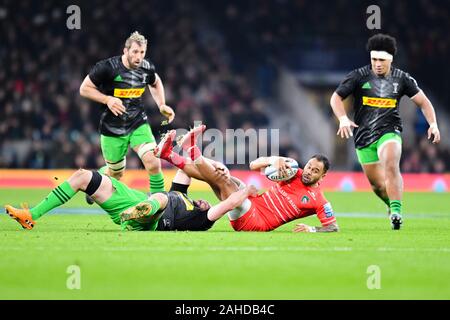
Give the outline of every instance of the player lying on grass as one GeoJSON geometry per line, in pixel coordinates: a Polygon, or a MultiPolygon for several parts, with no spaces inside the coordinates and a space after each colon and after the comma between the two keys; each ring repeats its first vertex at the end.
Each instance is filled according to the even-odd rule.
{"type": "MultiPolygon", "coordinates": [[[[321,155],[315,155],[308,161],[303,170],[299,169],[296,175],[289,180],[276,183],[267,191],[259,195],[252,192],[241,204],[234,207],[228,214],[232,227],[237,231],[269,231],[293,220],[316,214],[323,225],[320,227],[313,227],[298,223],[293,231],[300,232],[329,232],[338,231],[338,226],[331,205],[325,198],[320,188],[320,182],[325,176],[330,165],[328,159],[321,155]]],[[[195,134],[190,136],[184,136],[179,143],[183,150],[187,152],[190,158],[194,163],[203,179],[214,189],[220,200],[226,200],[230,195],[234,195],[239,189],[245,188],[244,184],[237,179],[225,174],[221,174],[209,159],[203,157],[200,150],[195,144],[196,138],[195,134]]],[[[179,155],[172,150],[175,137],[175,130],[169,131],[155,150],[156,156],[169,162],[181,169],[184,169],[188,160],[179,155]]],[[[262,157],[257,159],[250,164],[250,170],[262,170],[270,165],[275,165],[281,174],[285,174],[289,168],[289,159],[281,157],[262,157]]],[[[198,129],[194,129],[197,135],[207,128],[203,125],[198,129]]]]}
{"type": "MultiPolygon", "coordinates": [[[[194,201],[188,198],[187,191],[191,181],[191,176],[200,180],[205,180],[191,160],[183,160],[183,170],[178,171],[173,181],[171,191],[155,193],[149,196],[143,192],[132,189],[116,179],[96,172],[82,169],[78,170],[66,181],[51,191],[47,197],[36,206],[30,209],[26,208],[18,209],[9,205],[5,206],[6,212],[26,229],[33,229],[36,220],[51,210],[69,201],[77,192],[81,191],[92,197],[97,204],[109,214],[114,223],[121,224],[122,229],[139,231],[148,230],[184,230],[199,231],[208,229],[227,212],[240,205],[247,197],[256,192],[255,188],[250,186],[232,193],[223,201],[214,207],[204,200],[194,201]]],[[[212,160],[207,161],[214,169],[215,180],[219,181],[229,178],[229,171],[225,166],[212,160]]],[[[225,181],[220,184],[225,187],[233,182],[225,181]]],[[[193,131],[186,134],[185,139],[189,140],[193,131]]],[[[219,191],[213,187],[214,192],[219,191]]]]}

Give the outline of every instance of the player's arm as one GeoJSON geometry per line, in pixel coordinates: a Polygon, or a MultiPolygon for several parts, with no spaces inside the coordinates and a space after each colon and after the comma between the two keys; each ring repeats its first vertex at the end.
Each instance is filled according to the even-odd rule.
{"type": "Polygon", "coordinates": [[[354,92],[356,88],[359,76],[356,71],[352,71],[343,79],[336,90],[332,95],[330,99],[330,104],[332,108],[333,112],[339,121],[339,128],[336,134],[341,136],[341,138],[348,138],[353,136],[352,127],[358,127],[354,122],[349,119],[346,113],[345,108],[343,101],[346,98],[354,92]]]}
{"type": "Polygon", "coordinates": [[[167,118],[167,124],[172,122],[175,116],[175,114],[172,108],[166,105],[164,87],[161,79],[157,73],[155,73],[155,80],[153,84],[149,85],[150,92],[154,100],[158,107],[161,114],[167,118]]]}
{"type": "Polygon", "coordinates": [[[262,157],[258,158],[250,163],[250,166],[249,166],[251,170],[256,171],[262,170],[271,165],[273,165],[279,169],[280,175],[287,175],[287,171],[290,167],[291,168],[288,162],[288,158],[276,156],[273,156],[269,157],[262,157]]]}
{"type": "Polygon", "coordinates": [[[218,204],[210,208],[208,212],[208,219],[211,221],[216,221],[228,212],[242,205],[245,200],[250,196],[257,195],[257,190],[255,186],[249,185],[244,188],[234,192],[226,199],[222,201],[218,204]]]}
{"type": "Polygon", "coordinates": [[[329,204],[324,197],[322,203],[315,209],[314,209],[322,225],[323,226],[317,227],[309,226],[305,224],[297,224],[293,231],[296,232],[335,232],[340,231],[332,208],[330,202],[329,204]]]}
{"type": "Polygon", "coordinates": [[[341,138],[348,138],[353,136],[352,127],[359,127],[354,122],[349,119],[346,113],[345,108],[342,97],[336,92],[334,92],[330,100],[330,104],[332,108],[333,112],[339,121],[339,128],[336,135],[340,135],[341,138]]]}
{"type": "Polygon", "coordinates": [[[97,102],[103,104],[107,105],[108,107],[115,116],[121,115],[122,113],[126,113],[125,107],[120,99],[115,97],[106,95],[99,91],[96,85],[92,81],[88,74],[83,81],[79,89],[80,95],[84,97],[97,102]]]}
{"type": "Polygon", "coordinates": [[[297,224],[293,231],[296,232],[338,232],[339,228],[336,222],[332,222],[334,223],[331,223],[326,226],[317,227],[309,226],[305,224],[297,224]]]}
{"type": "Polygon", "coordinates": [[[425,117],[429,125],[428,134],[428,140],[433,136],[433,143],[440,143],[440,134],[437,123],[435,111],[433,106],[431,102],[421,89],[417,94],[412,97],[411,99],[417,106],[421,108],[421,110],[425,117]]]}

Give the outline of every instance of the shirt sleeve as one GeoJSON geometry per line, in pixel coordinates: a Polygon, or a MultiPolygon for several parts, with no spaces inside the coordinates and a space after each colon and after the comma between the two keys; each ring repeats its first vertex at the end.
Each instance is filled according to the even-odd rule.
{"type": "Polygon", "coordinates": [[[357,83],[359,78],[358,74],[356,70],[355,70],[346,75],[346,76],[341,82],[338,87],[335,91],[342,99],[346,98],[355,91],[357,87],[357,83]]]}
{"type": "Polygon", "coordinates": [[[147,84],[152,86],[153,85],[155,84],[156,78],[156,72],[155,67],[153,63],[149,61],[146,62],[148,62],[148,66],[146,69],[148,75],[147,78],[147,84]]]}
{"type": "Polygon", "coordinates": [[[336,220],[331,204],[324,198],[323,197],[323,201],[319,203],[321,204],[316,208],[316,213],[318,218],[323,226],[326,226],[337,221],[336,220]]]}
{"type": "Polygon", "coordinates": [[[89,77],[94,84],[98,87],[101,85],[106,83],[112,80],[114,76],[113,73],[112,67],[108,61],[103,60],[99,62],[93,67],[89,73],[89,77]]]}
{"type": "Polygon", "coordinates": [[[411,98],[412,97],[418,93],[421,89],[419,88],[416,80],[407,73],[406,72],[403,78],[403,86],[404,94],[411,98]]]}

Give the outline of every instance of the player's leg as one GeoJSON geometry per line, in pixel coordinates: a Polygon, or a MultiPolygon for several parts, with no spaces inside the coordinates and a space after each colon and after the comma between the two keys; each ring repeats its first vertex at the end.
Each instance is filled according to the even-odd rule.
{"type": "Polygon", "coordinates": [[[193,161],[178,154],[173,151],[173,143],[175,140],[176,134],[176,130],[171,130],[164,134],[159,144],[156,147],[153,153],[157,158],[163,159],[167,161],[179,169],[192,178],[198,179],[204,181],[203,177],[193,162],[193,161]]]}
{"type": "Polygon", "coordinates": [[[164,176],[162,172],[160,159],[155,157],[153,151],[156,146],[156,141],[151,130],[150,126],[147,124],[143,124],[131,133],[130,138],[130,145],[133,150],[137,153],[143,164],[148,174],[149,178],[149,189],[151,193],[161,192],[164,191],[164,176]]]}
{"type": "Polygon", "coordinates": [[[125,171],[126,165],[126,155],[128,151],[129,135],[117,137],[107,136],[101,135],[101,148],[103,156],[105,160],[106,165],[100,169],[100,173],[105,174],[119,180],[121,179],[125,171]]]}
{"type": "Polygon", "coordinates": [[[234,192],[238,190],[237,186],[231,179],[227,168],[223,165],[218,166],[218,164],[213,161],[202,156],[200,149],[196,145],[197,140],[203,133],[206,129],[206,125],[201,125],[195,127],[179,139],[178,143],[183,150],[187,152],[190,158],[196,166],[199,172],[203,177],[203,181],[207,182],[214,190],[220,193],[219,199],[223,200],[229,197],[234,192]]]}
{"type": "Polygon", "coordinates": [[[369,164],[362,164],[363,170],[375,194],[386,204],[388,209],[390,204],[388,195],[386,191],[385,174],[383,166],[379,163],[373,163],[369,164]]]}
{"type": "Polygon", "coordinates": [[[403,180],[400,172],[401,142],[397,139],[390,139],[381,144],[378,150],[379,157],[384,168],[385,174],[386,191],[390,201],[391,220],[393,229],[399,229],[402,222],[401,211],[402,207],[403,187],[403,180]]]}
{"type": "MultiPolygon", "coordinates": [[[[120,180],[125,170],[126,164],[126,156],[128,149],[129,135],[118,137],[113,137],[101,135],[101,139],[100,140],[102,153],[105,160],[106,165],[99,169],[100,174],[105,174],[114,178],[120,180]]],[[[86,202],[91,205],[95,202],[93,198],[86,193],[86,202]]]]}
{"type": "MultiPolygon", "coordinates": [[[[12,206],[8,205],[5,206],[7,213],[21,224],[25,229],[31,229],[35,226],[35,221],[51,210],[62,205],[68,201],[79,191],[83,191],[92,196],[97,200],[108,196],[106,187],[107,181],[103,181],[109,179],[103,179],[101,175],[96,172],[81,169],[73,173],[72,176],[50,192],[38,205],[30,209],[26,208],[22,209],[13,208],[12,206]],[[102,182],[105,186],[103,192],[94,195],[94,193],[102,182]],[[94,175],[98,179],[92,179],[94,175]]],[[[112,193],[112,188],[110,187],[110,193],[112,193]]]]}
{"type": "Polygon", "coordinates": [[[201,151],[197,146],[193,146],[188,151],[195,165],[203,177],[204,181],[208,183],[213,189],[216,188],[220,193],[220,200],[226,199],[234,192],[238,191],[238,186],[229,176],[218,170],[216,168],[211,161],[201,155],[201,151]]]}
{"type": "Polygon", "coordinates": [[[374,192],[387,206],[389,209],[389,198],[386,189],[384,169],[382,165],[378,156],[377,149],[377,141],[372,144],[364,148],[360,149],[356,149],[357,156],[360,163],[366,176],[369,181],[374,192]]]}
{"type": "Polygon", "coordinates": [[[120,218],[122,223],[127,221],[134,220],[144,219],[153,216],[159,212],[165,209],[168,203],[168,197],[166,193],[154,193],[147,199],[126,210],[120,214],[120,218]]]}

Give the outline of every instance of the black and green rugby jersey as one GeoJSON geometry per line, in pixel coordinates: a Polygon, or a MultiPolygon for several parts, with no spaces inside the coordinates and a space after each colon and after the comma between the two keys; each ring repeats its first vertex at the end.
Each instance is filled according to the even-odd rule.
{"type": "Polygon", "coordinates": [[[98,62],[89,73],[89,77],[101,92],[107,95],[113,96],[121,99],[126,109],[126,113],[119,116],[115,116],[106,105],[102,105],[105,109],[101,117],[100,124],[100,133],[109,136],[122,136],[128,134],[147,121],[147,116],[145,112],[142,96],[148,84],[152,85],[156,82],[155,68],[153,64],[147,60],[144,60],[140,67],[136,69],[127,69],[122,62],[121,56],[116,56],[98,62]]]}
{"type": "Polygon", "coordinates": [[[370,65],[354,70],[348,74],[340,84],[336,90],[337,94],[344,99],[352,93],[354,97],[354,121],[359,127],[354,129],[355,144],[356,148],[362,148],[367,146],[379,139],[382,135],[388,132],[395,132],[399,133],[403,130],[398,108],[400,100],[403,95],[411,97],[417,94],[420,90],[415,79],[405,72],[399,69],[392,67],[390,73],[385,77],[377,76],[372,70],[370,65]]]}

